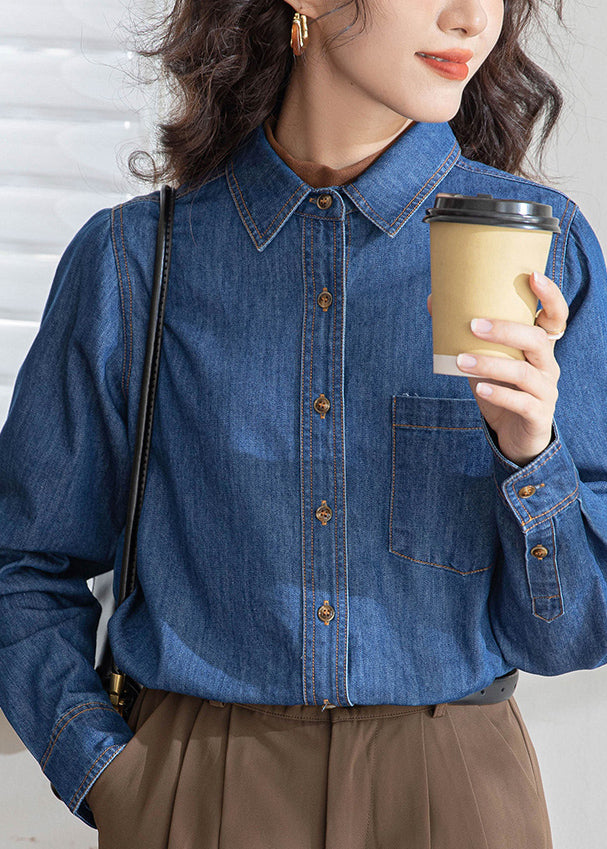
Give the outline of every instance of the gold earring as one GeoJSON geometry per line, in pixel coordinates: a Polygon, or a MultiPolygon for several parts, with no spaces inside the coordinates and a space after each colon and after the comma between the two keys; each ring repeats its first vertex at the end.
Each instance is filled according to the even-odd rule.
{"type": "Polygon", "coordinates": [[[307,15],[297,12],[294,14],[291,31],[291,47],[295,56],[301,55],[304,51],[308,40],[308,36],[307,15]]]}

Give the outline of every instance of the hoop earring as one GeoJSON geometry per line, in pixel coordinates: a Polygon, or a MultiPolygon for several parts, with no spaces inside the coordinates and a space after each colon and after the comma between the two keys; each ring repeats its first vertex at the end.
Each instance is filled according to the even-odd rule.
{"type": "Polygon", "coordinates": [[[304,51],[308,41],[308,36],[307,15],[295,12],[292,23],[290,44],[294,55],[299,57],[304,51]]]}

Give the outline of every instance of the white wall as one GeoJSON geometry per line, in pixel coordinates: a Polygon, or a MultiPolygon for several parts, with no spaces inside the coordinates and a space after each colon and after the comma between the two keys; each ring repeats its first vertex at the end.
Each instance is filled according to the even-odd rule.
{"type": "MultiPolygon", "coordinates": [[[[113,24],[126,13],[120,0],[54,0],[51,6],[44,0],[0,1],[4,48],[0,48],[0,247],[0,426],[4,419],[16,371],[33,338],[58,256],[78,227],[96,210],[140,192],[125,180],[115,164],[115,154],[124,142],[127,151],[149,139],[151,115],[123,71],[130,62],[113,24]]],[[[549,808],[555,849],[604,849],[607,815],[604,798],[607,751],[607,667],[550,678],[522,674],[515,696],[538,752],[549,808]]],[[[557,136],[551,144],[546,166],[559,177],[559,187],[577,201],[607,247],[607,214],[602,198],[607,189],[604,154],[607,138],[607,110],[604,43],[607,36],[607,8],[601,0],[567,1],[566,16],[571,32],[565,34],[552,26],[561,61],[535,47],[538,61],[553,73],[566,95],[567,107],[557,136]]],[[[53,795],[37,764],[0,714],[0,849],[15,849],[30,841],[50,849],[95,849],[97,833],[78,821],[53,795]]]]}
{"type": "MultiPolygon", "coordinates": [[[[123,163],[130,150],[153,143],[152,116],[157,106],[157,91],[134,87],[128,75],[138,70],[129,49],[127,28],[133,15],[148,14],[162,0],[102,0],[20,0],[0,0],[1,40],[0,59],[0,427],[5,420],[17,370],[33,340],[59,257],[74,234],[96,210],[119,203],[147,189],[126,177],[126,167],[118,168],[117,156],[123,163]]],[[[97,832],[80,821],[52,794],[47,778],[0,713],[0,849],[36,844],[48,849],[89,849],[97,846],[97,832]]]]}

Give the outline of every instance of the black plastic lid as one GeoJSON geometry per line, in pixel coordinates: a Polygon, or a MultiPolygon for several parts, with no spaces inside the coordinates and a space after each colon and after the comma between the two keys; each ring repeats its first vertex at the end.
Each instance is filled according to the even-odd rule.
{"type": "Polygon", "coordinates": [[[457,194],[437,193],[434,207],[426,209],[427,214],[422,220],[430,222],[446,221],[456,223],[469,223],[526,229],[549,231],[560,234],[558,219],[552,217],[552,205],[509,199],[494,198],[488,194],[479,194],[475,196],[457,194]]]}

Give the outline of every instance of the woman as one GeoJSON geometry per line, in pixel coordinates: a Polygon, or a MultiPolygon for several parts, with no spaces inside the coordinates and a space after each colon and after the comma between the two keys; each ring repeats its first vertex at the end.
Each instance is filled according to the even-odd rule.
{"type": "Polygon", "coordinates": [[[521,174],[535,122],[544,113],[544,142],[558,115],[561,97],[551,80],[525,55],[519,44],[535,0],[377,0],[373,7],[260,0],[198,3],[182,0],[167,19],[164,41],[154,50],[176,81],[181,105],[162,129],[166,163],[152,175],[177,185],[173,247],[149,473],[138,537],[138,584],[109,622],[116,665],[144,685],[127,722],[113,708],[93,668],[98,607],[85,581],[119,563],[144,351],[158,209],[158,191],[96,213],[76,235],[60,261],[38,333],[19,374],[0,444],[0,693],[2,708],[71,812],[98,829],[101,849],[184,847],[448,849],[551,849],[551,833],[537,757],[509,685],[516,670],[551,676],[606,663],[607,448],[594,436],[607,426],[607,276],[598,240],[573,200],[521,174]],[[422,219],[437,191],[547,202],[560,222],[546,266],[528,279],[541,305],[534,327],[493,318],[476,335],[523,350],[524,362],[481,356],[462,377],[433,374],[428,226],[422,219]],[[353,10],[369,13],[348,40],[353,10]]]}

